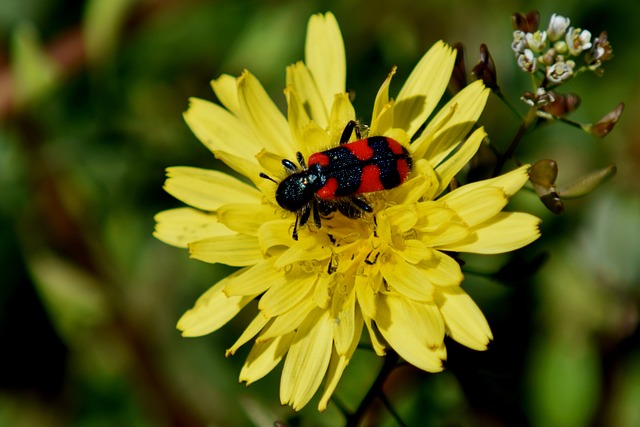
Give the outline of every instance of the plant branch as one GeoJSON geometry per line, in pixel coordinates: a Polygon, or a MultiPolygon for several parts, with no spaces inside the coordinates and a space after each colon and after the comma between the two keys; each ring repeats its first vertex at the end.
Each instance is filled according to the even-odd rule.
{"type": "Polygon", "coordinates": [[[536,109],[532,107],[524,118],[522,123],[504,154],[498,157],[492,176],[495,177],[499,175],[506,162],[513,157],[514,153],[526,132],[538,122],[538,118],[536,113],[536,109]]]}
{"type": "Polygon", "coordinates": [[[346,427],[357,427],[364,418],[374,399],[382,395],[382,389],[386,381],[397,365],[399,358],[396,352],[389,351],[384,360],[384,363],[374,382],[354,413],[348,416],[347,417],[346,427]]]}

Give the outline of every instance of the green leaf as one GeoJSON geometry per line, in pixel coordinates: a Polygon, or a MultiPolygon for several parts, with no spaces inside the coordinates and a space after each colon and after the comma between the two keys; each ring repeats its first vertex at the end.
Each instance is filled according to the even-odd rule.
{"type": "Polygon", "coordinates": [[[38,33],[35,27],[29,23],[21,23],[16,29],[13,34],[12,47],[12,61],[11,65],[14,82],[15,92],[15,101],[16,105],[21,106],[29,102],[45,93],[51,89],[56,81],[57,71],[54,62],[49,58],[40,45],[38,33]]]}
{"type": "Polygon", "coordinates": [[[129,11],[136,2],[136,0],[90,0],[86,6],[83,29],[84,33],[87,54],[91,62],[94,63],[106,57],[115,50],[118,42],[119,34],[122,29],[129,11]]]}

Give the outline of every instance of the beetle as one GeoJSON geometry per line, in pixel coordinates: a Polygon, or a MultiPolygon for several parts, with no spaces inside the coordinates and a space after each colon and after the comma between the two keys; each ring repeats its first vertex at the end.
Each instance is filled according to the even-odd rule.
{"type": "Polygon", "coordinates": [[[283,159],[282,163],[288,175],[279,183],[264,173],[260,173],[261,177],[277,183],[276,201],[283,209],[297,213],[292,236],[294,240],[298,239],[298,229],[307,223],[312,213],[316,227],[321,228],[321,220],[337,210],[347,217],[356,218],[374,211],[368,202],[360,195],[394,188],[405,182],[412,169],[412,158],[407,149],[394,139],[382,136],[371,136],[363,139],[358,124],[352,120],[347,123],[339,141],[340,145],[330,149],[312,154],[306,163],[302,154],[297,152],[296,157],[299,167],[289,159],[283,159]],[[357,141],[348,142],[355,130],[357,141]]]}

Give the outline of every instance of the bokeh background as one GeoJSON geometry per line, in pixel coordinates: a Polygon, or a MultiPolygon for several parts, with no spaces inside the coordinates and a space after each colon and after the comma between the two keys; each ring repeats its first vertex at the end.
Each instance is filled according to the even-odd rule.
{"type": "MultiPolygon", "coordinates": [[[[308,16],[331,9],[340,23],[347,49],[348,81],[360,119],[368,121],[374,95],[393,64],[399,66],[393,88],[397,89],[422,54],[438,39],[465,44],[468,68],[476,64],[478,44],[487,43],[496,63],[499,83],[508,99],[524,113],[520,95],[531,88],[529,78],[517,69],[511,49],[511,13],[538,8],[544,28],[552,12],[571,17],[572,23],[596,34],[607,30],[615,55],[601,78],[587,73],[565,87],[582,96],[582,107],[570,117],[579,122],[595,122],[622,101],[627,105],[621,120],[611,134],[602,140],[558,122],[526,135],[516,155],[524,163],[552,157],[560,164],[560,184],[614,162],[619,174],[582,200],[568,201],[563,215],[550,214],[530,190],[515,198],[512,208],[534,213],[543,219],[543,238],[514,256],[467,257],[465,287],[484,311],[496,337],[489,351],[480,354],[449,342],[449,370],[433,376],[407,367],[397,371],[385,389],[408,425],[640,426],[640,183],[640,37],[637,32],[640,3],[627,0],[576,0],[531,2],[504,0],[438,2],[427,0],[364,1],[130,0],[1,0],[0,9],[0,426],[267,426],[277,419],[296,425],[340,425],[344,421],[335,406],[318,415],[314,401],[298,414],[278,404],[279,370],[248,388],[236,381],[248,348],[225,360],[224,352],[242,331],[251,315],[241,315],[221,330],[204,338],[182,339],[175,327],[176,321],[205,290],[231,269],[189,260],[186,251],[170,247],[152,238],[154,213],[180,204],[162,191],[165,167],[177,165],[223,168],[193,136],[181,118],[190,96],[214,99],[208,81],[222,73],[237,74],[249,68],[283,108],[284,66],[302,58],[308,16]]],[[[382,361],[367,350],[358,350],[336,393],[349,406],[355,408],[374,378],[382,361]]],[[[493,96],[482,118],[493,143],[505,148],[519,126],[518,119],[493,96]]],[[[374,425],[396,425],[381,408],[368,420],[374,425]]]]}

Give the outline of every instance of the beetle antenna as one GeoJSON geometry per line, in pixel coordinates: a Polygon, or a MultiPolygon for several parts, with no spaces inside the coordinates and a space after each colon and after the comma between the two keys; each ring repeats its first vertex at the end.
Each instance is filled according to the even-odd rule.
{"type": "Polygon", "coordinates": [[[298,168],[293,162],[287,159],[283,159],[282,162],[281,162],[287,172],[292,173],[298,172],[299,169],[298,168]]]}
{"type": "Polygon", "coordinates": [[[277,184],[278,184],[278,182],[269,176],[262,172],[260,172],[259,176],[262,178],[269,180],[277,184]]]}
{"type": "Polygon", "coordinates": [[[298,163],[302,166],[303,169],[306,169],[306,163],[304,158],[301,152],[298,151],[296,154],[297,159],[298,163]]]}

